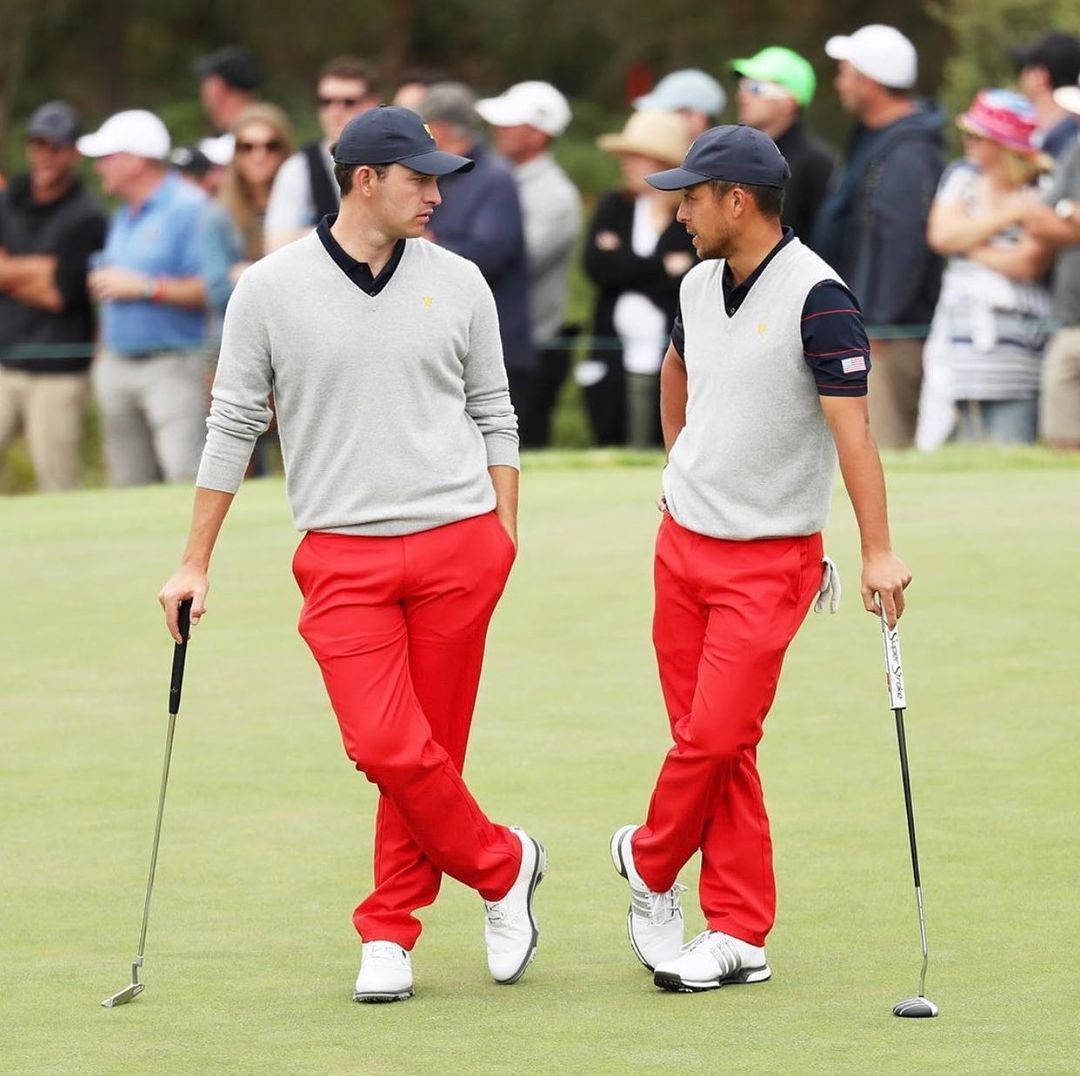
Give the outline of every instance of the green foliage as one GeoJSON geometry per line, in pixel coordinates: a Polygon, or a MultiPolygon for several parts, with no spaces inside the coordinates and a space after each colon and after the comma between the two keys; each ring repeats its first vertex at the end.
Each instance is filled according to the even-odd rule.
{"type": "Polygon", "coordinates": [[[1080,19],[1075,0],[928,0],[927,9],[946,29],[953,46],[944,70],[943,100],[950,113],[955,115],[967,108],[978,89],[991,86],[1005,87],[1015,85],[1016,69],[1009,55],[1010,48],[1027,43],[1053,28],[1080,32],[1080,19]]]}

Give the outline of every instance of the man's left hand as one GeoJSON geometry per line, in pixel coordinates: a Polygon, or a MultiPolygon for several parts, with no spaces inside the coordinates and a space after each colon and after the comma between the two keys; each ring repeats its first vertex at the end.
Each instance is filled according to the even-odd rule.
{"type": "Polygon", "coordinates": [[[889,628],[893,628],[905,609],[904,590],[911,581],[912,576],[905,564],[891,552],[864,556],[861,584],[861,592],[865,607],[868,611],[880,616],[883,608],[889,628]],[[880,595],[881,607],[874,596],[880,595]]]}
{"type": "Polygon", "coordinates": [[[92,296],[98,300],[125,301],[141,300],[147,298],[148,286],[152,288],[152,281],[143,274],[119,267],[102,267],[92,271],[88,277],[88,288],[92,296]]]}

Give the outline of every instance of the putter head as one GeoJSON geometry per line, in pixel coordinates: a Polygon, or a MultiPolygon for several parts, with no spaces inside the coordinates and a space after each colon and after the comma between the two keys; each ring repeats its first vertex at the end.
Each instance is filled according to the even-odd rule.
{"type": "Polygon", "coordinates": [[[910,1018],[931,1018],[939,1015],[939,1010],[936,1004],[922,995],[903,999],[894,1005],[892,1011],[895,1016],[910,1018]]]}
{"type": "Polygon", "coordinates": [[[122,990],[108,998],[104,999],[101,1003],[103,1007],[113,1007],[128,1003],[144,990],[144,983],[133,982],[122,990]]]}

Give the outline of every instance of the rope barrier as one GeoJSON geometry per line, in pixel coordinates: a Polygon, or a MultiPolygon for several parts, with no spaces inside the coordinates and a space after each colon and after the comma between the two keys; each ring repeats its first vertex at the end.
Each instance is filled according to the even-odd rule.
{"type": "MultiPolygon", "coordinates": [[[[0,356],[0,361],[23,361],[79,359],[93,358],[97,345],[86,342],[67,344],[18,345],[13,355],[0,356]]],[[[617,337],[594,337],[583,334],[551,338],[535,345],[537,351],[556,350],[581,350],[587,352],[618,351],[623,349],[623,342],[617,337]]],[[[925,339],[929,331],[929,326],[923,325],[866,326],[869,339],[925,339]]]]}

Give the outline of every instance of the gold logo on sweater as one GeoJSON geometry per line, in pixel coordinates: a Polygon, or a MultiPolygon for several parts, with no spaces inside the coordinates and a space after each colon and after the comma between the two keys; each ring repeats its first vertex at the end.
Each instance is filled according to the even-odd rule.
{"type": "Polygon", "coordinates": [[[765,335],[767,330],[766,323],[759,323],[757,327],[757,331],[759,335],[765,335]]]}
{"type": "Polygon", "coordinates": [[[433,301],[433,297],[429,296],[423,296],[422,299],[425,308],[430,308],[433,301]]]}

